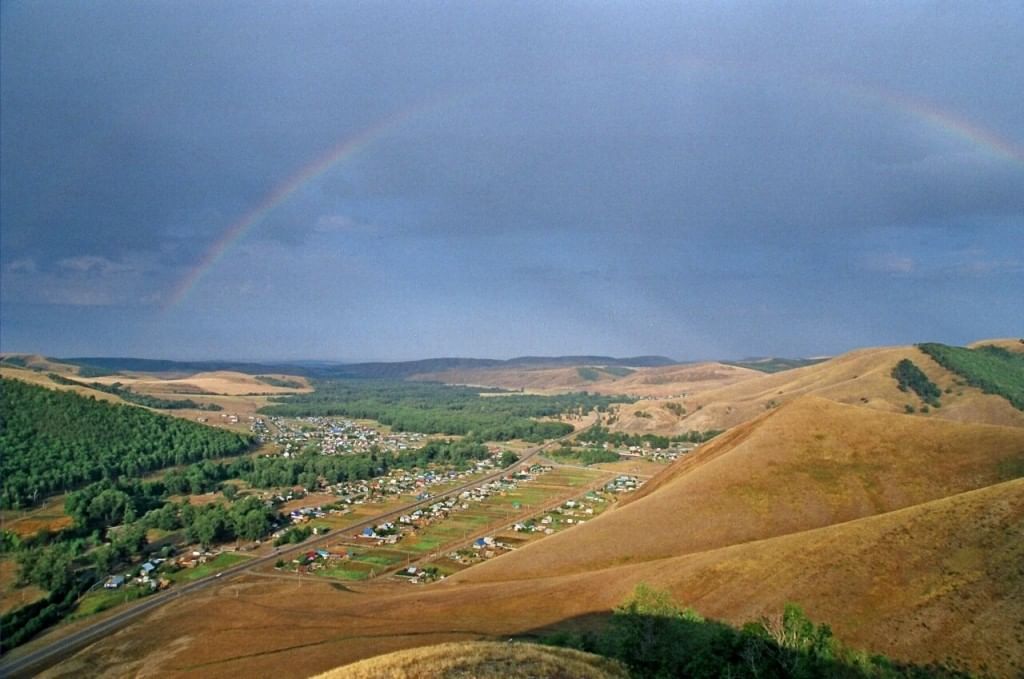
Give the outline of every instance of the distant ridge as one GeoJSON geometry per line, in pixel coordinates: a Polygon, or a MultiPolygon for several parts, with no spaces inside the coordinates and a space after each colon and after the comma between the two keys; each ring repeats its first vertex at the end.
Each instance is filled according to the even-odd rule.
{"type": "Polygon", "coordinates": [[[730,360],[720,361],[724,364],[753,369],[767,373],[774,373],[824,362],[831,357],[801,358],[757,357],[732,361],[730,360]]]}
{"type": "Polygon", "coordinates": [[[393,379],[403,379],[412,375],[458,369],[511,367],[509,368],[589,365],[593,364],[636,367],[657,367],[678,364],[675,360],[661,356],[643,356],[620,358],[601,356],[558,356],[552,357],[524,356],[506,360],[448,357],[396,362],[337,363],[306,361],[266,363],[231,361],[179,361],[122,357],[74,357],[55,360],[110,373],[127,371],[136,372],[208,372],[225,370],[250,374],[279,373],[318,378],[339,377],[393,379]]]}

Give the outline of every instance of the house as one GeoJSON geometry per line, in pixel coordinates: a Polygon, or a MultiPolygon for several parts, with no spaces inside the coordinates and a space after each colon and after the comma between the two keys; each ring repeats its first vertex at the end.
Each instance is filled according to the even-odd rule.
{"type": "Polygon", "coordinates": [[[105,589],[116,589],[121,587],[125,582],[125,575],[115,575],[110,577],[104,585],[105,589]]]}
{"type": "Polygon", "coordinates": [[[367,527],[360,533],[359,537],[368,538],[376,538],[377,536],[372,527],[367,527]]]}
{"type": "Polygon", "coordinates": [[[141,565],[141,571],[144,576],[149,576],[152,572],[156,570],[156,565],[148,561],[141,565]]]}

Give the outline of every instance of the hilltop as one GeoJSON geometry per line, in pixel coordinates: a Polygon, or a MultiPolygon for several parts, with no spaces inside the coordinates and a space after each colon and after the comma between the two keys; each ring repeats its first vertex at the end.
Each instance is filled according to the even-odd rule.
{"type": "Polygon", "coordinates": [[[966,384],[960,376],[944,368],[916,346],[857,349],[823,362],[777,373],[760,375],[718,388],[693,393],[683,397],[622,407],[614,429],[634,433],[678,434],[690,430],[725,429],[741,424],[800,396],[813,395],[838,402],[890,413],[905,412],[910,405],[921,416],[958,421],[1024,427],[1024,411],[1015,409],[1007,400],[966,384]],[[940,408],[926,408],[915,395],[901,391],[891,372],[901,360],[910,360],[942,391],[940,408]]]}
{"type": "Polygon", "coordinates": [[[556,367],[538,366],[456,369],[412,375],[409,379],[546,393],[574,391],[647,397],[663,397],[694,393],[731,384],[756,377],[763,373],[749,368],[714,362],[646,367],[629,367],[611,364],[588,364],[556,367]]]}
{"type": "Polygon", "coordinates": [[[399,651],[358,662],[318,675],[315,679],[418,679],[424,677],[439,679],[530,679],[536,677],[567,679],[628,679],[629,675],[625,668],[611,660],[576,650],[518,643],[473,642],[443,644],[405,651],[399,651]]]}

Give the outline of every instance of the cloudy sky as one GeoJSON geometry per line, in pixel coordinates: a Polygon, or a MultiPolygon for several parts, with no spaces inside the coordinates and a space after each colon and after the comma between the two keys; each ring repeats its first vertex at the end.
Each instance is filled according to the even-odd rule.
{"type": "Polygon", "coordinates": [[[933,340],[955,343],[1024,332],[1024,3],[852,3],[422,2],[42,2],[1,6],[0,349],[53,355],[344,360],[571,353],[662,354],[677,358],[831,354],[859,346],[933,340]]]}

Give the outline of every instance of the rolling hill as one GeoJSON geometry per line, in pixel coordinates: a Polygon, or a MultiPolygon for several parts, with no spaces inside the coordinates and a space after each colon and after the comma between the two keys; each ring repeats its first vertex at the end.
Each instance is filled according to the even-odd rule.
{"type": "Polygon", "coordinates": [[[942,367],[918,348],[909,346],[857,350],[820,363],[772,374],[762,375],[720,387],[661,402],[644,402],[622,407],[614,429],[634,433],[678,434],[690,430],[727,429],[747,421],[800,396],[815,395],[834,401],[889,413],[904,412],[909,405],[919,412],[924,404],[913,394],[900,391],[891,371],[900,360],[908,359],[921,369],[942,391],[940,408],[931,408],[920,417],[1024,427],[1024,411],[1017,410],[1005,399],[968,385],[957,375],[942,367]],[[686,412],[682,417],[676,413],[680,408],[686,412]]]}
{"type": "Polygon", "coordinates": [[[405,651],[400,651],[354,663],[319,675],[314,679],[418,679],[422,677],[441,679],[529,679],[537,677],[568,679],[628,679],[629,675],[625,668],[606,658],[569,649],[549,647],[531,644],[514,644],[490,642],[464,642],[443,644],[405,651]]]}
{"type": "Polygon", "coordinates": [[[561,367],[533,366],[454,370],[415,374],[410,379],[546,393],[581,391],[603,394],[621,394],[642,397],[665,397],[689,394],[720,387],[753,378],[763,374],[753,369],[713,362],[649,367],[629,367],[606,364],[587,364],[561,367]]]}
{"type": "MultiPolygon", "coordinates": [[[[669,466],[632,497],[597,518],[424,587],[390,582],[346,583],[250,574],[165,607],[142,623],[105,639],[53,669],[48,676],[91,674],[209,677],[268,674],[299,678],[383,653],[441,643],[531,637],[557,629],[584,629],[598,624],[642,582],[664,589],[705,615],[736,624],[778,614],[785,602],[799,603],[814,620],[828,623],[845,644],[920,663],[947,660],[996,677],[1017,677],[1024,669],[1024,432],[1016,411],[1004,399],[964,386],[913,346],[864,350],[791,371],[753,377],[682,400],[693,407],[680,419],[688,429],[705,417],[734,418],[730,430],[669,466]],[[907,357],[942,389],[942,407],[927,414],[903,412],[903,405],[916,395],[899,390],[891,369],[907,357]]],[[[654,409],[660,402],[648,400],[626,408],[654,409]]]]}

